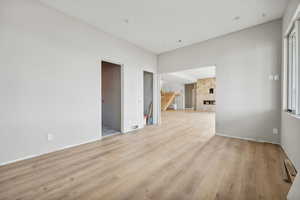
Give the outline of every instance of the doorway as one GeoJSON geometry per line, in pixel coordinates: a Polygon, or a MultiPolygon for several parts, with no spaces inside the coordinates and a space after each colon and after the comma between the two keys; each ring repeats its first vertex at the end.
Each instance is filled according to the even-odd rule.
{"type": "Polygon", "coordinates": [[[102,135],[103,137],[121,133],[122,108],[121,105],[122,97],[122,93],[121,86],[122,88],[121,75],[121,65],[116,64],[104,61],[102,61],[101,74],[101,86],[102,108],[102,135]]]}
{"type": "Polygon", "coordinates": [[[196,109],[195,105],[196,107],[196,87],[197,87],[196,83],[187,83],[189,84],[184,84],[184,88],[185,94],[184,93],[185,99],[185,109],[195,110],[196,109]]]}
{"type": "Polygon", "coordinates": [[[161,74],[161,115],[162,124],[175,123],[177,119],[187,124],[190,123],[195,130],[198,129],[208,136],[215,136],[216,118],[216,66],[204,66],[202,67],[179,71],[161,74]]]}
{"type": "Polygon", "coordinates": [[[144,94],[144,125],[152,125],[153,123],[153,73],[144,71],[143,78],[144,76],[143,86],[144,84],[144,90],[143,88],[144,94]]]}

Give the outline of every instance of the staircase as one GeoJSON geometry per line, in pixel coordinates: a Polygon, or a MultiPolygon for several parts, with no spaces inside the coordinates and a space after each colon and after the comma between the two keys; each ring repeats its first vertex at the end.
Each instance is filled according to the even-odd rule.
{"type": "Polygon", "coordinates": [[[175,98],[178,94],[177,94],[174,92],[161,92],[161,111],[166,111],[167,109],[171,104],[175,98]]]}

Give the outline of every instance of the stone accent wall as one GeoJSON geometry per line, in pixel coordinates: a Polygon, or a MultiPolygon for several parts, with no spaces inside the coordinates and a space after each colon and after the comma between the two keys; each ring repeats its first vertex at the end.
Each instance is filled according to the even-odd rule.
{"type": "Polygon", "coordinates": [[[204,78],[206,79],[201,79],[197,80],[197,104],[196,106],[197,110],[202,111],[204,111],[215,112],[216,108],[215,104],[213,105],[204,104],[204,101],[215,101],[216,87],[216,78],[204,78]],[[210,90],[213,89],[213,94],[210,93],[210,90]]]}

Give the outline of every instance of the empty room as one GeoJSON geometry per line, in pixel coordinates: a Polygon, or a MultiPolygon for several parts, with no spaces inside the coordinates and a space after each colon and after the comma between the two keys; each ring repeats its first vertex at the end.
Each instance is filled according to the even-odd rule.
{"type": "Polygon", "coordinates": [[[300,200],[300,127],[300,0],[247,0],[243,1],[191,0],[184,1],[176,0],[134,0],[130,1],[112,0],[0,0],[0,200],[209,200],[300,200]]]}

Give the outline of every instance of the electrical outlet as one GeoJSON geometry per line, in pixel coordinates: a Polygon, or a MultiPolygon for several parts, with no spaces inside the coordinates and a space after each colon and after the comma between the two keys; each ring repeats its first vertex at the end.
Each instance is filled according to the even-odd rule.
{"type": "Polygon", "coordinates": [[[139,126],[138,125],[134,125],[133,124],[132,129],[138,129],[139,126]]]}
{"type": "Polygon", "coordinates": [[[47,139],[48,141],[52,141],[54,138],[53,134],[47,134],[47,139]]]}
{"type": "Polygon", "coordinates": [[[273,128],[273,134],[276,135],[279,133],[277,128],[273,128]]]}

